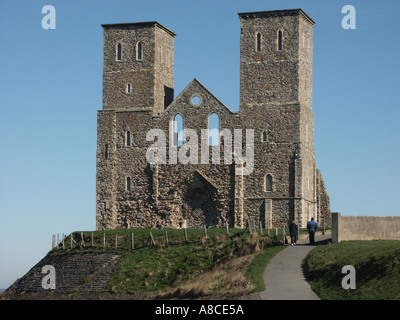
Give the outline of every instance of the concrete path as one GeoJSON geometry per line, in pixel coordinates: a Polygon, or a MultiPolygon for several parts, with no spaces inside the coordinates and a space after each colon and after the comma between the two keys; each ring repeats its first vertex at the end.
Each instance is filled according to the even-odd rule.
{"type": "Polygon", "coordinates": [[[299,240],[297,245],[292,247],[291,245],[277,254],[269,263],[264,273],[264,279],[266,290],[259,293],[260,300],[319,300],[319,298],[311,288],[307,281],[305,279],[301,265],[302,261],[307,254],[318,245],[323,244],[331,237],[331,234],[321,236],[316,236],[316,241],[314,246],[310,246],[308,239],[299,240]]]}

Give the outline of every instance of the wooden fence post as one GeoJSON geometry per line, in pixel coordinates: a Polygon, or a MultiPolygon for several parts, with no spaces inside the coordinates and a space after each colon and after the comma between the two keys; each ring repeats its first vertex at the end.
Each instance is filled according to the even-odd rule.
{"type": "Polygon", "coordinates": [[[282,235],[283,245],[285,245],[285,228],[283,225],[282,230],[282,235]]]}
{"type": "Polygon", "coordinates": [[[83,232],[81,232],[81,246],[82,244],[85,248],[84,235],[83,237],[83,232]]]}
{"type": "Polygon", "coordinates": [[[103,233],[103,249],[105,249],[105,244],[106,246],[105,239],[105,233],[103,233]]]}
{"type": "Polygon", "coordinates": [[[73,248],[73,244],[77,245],[76,244],[78,243],[73,239],[73,233],[71,233],[71,239],[70,237],[71,242],[70,240],[71,244],[71,248],[73,248]]]}
{"type": "Polygon", "coordinates": [[[63,249],[65,249],[65,236],[63,232],[62,245],[63,249]]]}
{"type": "Polygon", "coordinates": [[[167,245],[168,243],[168,239],[167,230],[164,229],[165,241],[167,245]]]}
{"type": "Polygon", "coordinates": [[[228,222],[226,222],[226,233],[229,234],[229,229],[228,222]]]}
{"type": "Polygon", "coordinates": [[[207,238],[207,228],[205,224],[204,226],[204,234],[206,240],[207,238]]]}
{"type": "Polygon", "coordinates": [[[94,244],[94,235],[92,231],[91,236],[91,245],[93,248],[94,244]]]}
{"type": "Polygon", "coordinates": [[[134,233],[131,233],[131,248],[133,251],[134,247],[134,233]]]}
{"type": "Polygon", "coordinates": [[[149,232],[149,236],[147,242],[147,246],[149,243],[149,242],[154,245],[155,245],[155,242],[153,236],[151,232],[149,232]]]}
{"type": "Polygon", "coordinates": [[[184,233],[185,241],[188,241],[186,227],[185,225],[184,229],[184,233]]]}
{"type": "Polygon", "coordinates": [[[118,243],[117,239],[118,240],[117,236],[118,237],[116,232],[115,243],[115,247],[116,249],[118,244],[117,241],[118,243]]]}

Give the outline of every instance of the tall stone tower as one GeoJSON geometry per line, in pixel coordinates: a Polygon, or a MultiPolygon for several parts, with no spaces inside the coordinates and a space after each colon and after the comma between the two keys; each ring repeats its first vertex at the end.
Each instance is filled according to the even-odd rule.
{"type": "MultiPolygon", "coordinates": [[[[96,164],[97,168],[96,183],[96,213],[97,229],[110,229],[120,227],[126,227],[129,218],[124,207],[126,203],[148,203],[147,175],[146,148],[145,143],[147,130],[154,126],[153,117],[157,117],[172,102],[174,93],[173,60],[174,40],[175,34],[157,22],[144,22],[140,23],[106,24],[102,25],[104,32],[103,102],[103,109],[98,111],[97,120],[97,149],[96,164]],[[140,198],[133,193],[133,185],[140,198]]],[[[132,209],[131,213],[136,213],[137,209],[132,209]]]]}
{"type": "Polygon", "coordinates": [[[103,24],[104,34],[104,58],[103,81],[103,109],[128,109],[137,108],[142,109],[153,108],[155,115],[160,113],[173,101],[173,89],[174,85],[173,66],[174,39],[175,34],[157,22],[145,22],[141,23],[111,24],[103,24]]]}
{"type": "Polygon", "coordinates": [[[240,50],[240,109],[246,122],[252,122],[260,136],[260,147],[255,149],[260,151],[257,158],[262,159],[262,154],[269,154],[262,163],[258,163],[259,172],[266,172],[274,178],[281,177],[280,190],[271,190],[266,199],[266,211],[272,204],[282,206],[282,200],[290,213],[290,218],[304,225],[305,221],[316,214],[316,169],[313,145],[312,77],[312,50],[314,21],[301,9],[239,13],[241,31],[240,50]],[[282,171],[289,174],[282,177],[282,171]]]}
{"type": "Polygon", "coordinates": [[[240,51],[241,56],[240,73],[240,107],[255,105],[284,105],[301,103],[306,104],[311,108],[312,81],[312,43],[314,21],[300,9],[268,11],[261,12],[240,13],[241,40],[240,51]]]}

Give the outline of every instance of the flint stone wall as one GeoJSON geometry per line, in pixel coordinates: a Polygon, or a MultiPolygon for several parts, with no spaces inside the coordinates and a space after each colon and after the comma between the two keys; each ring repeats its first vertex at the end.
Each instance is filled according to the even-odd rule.
{"type": "MultiPolygon", "coordinates": [[[[241,31],[240,42],[240,112],[232,112],[195,78],[173,101],[169,99],[168,87],[173,89],[173,33],[158,24],[132,24],[121,26],[116,25],[104,27],[105,35],[103,109],[98,114],[97,183],[97,229],[106,229],[140,227],[154,227],[158,221],[166,227],[182,227],[223,226],[228,222],[231,227],[244,227],[250,218],[254,223],[272,227],[286,225],[293,219],[303,227],[312,216],[320,224],[323,217],[329,226],[329,201],[321,175],[317,169],[313,145],[312,76],[312,38],[314,22],[301,10],[280,10],[268,12],[239,14],[241,31]],[[224,140],[220,145],[220,163],[211,162],[213,147],[206,146],[210,162],[203,164],[201,143],[202,131],[208,129],[210,116],[214,113],[218,115],[220,132],[226,128],[232,135],[232,142],[236,129],[242,133],[242,154],[246,156],[246,130],[254,130],[254,159],[249,174],[242,176],[235,174],[241,168],[236,158],[226,160],[224,152],[230,145],[224,140]],[[170,124],[178,114],[183,117],[183,128],[193,130],[197,136],[198,155],[193,163],[174,162],[170,124]],[[150,129],[159,129],[164,133],[166,157],[159,164],[150,163],[146,157],[147,152],[155,140],[146,141],[150,129]],[[115,60],[115,44],[123,41],[127,53],[122,62],[115,60]],[[134,61],[134,43],[143,42],[144,61],[134,61]],[[132,78],[139,83],[133,83],[133,93],[128,95],[122,91],[122,82],[129,82],[132,78]],[[283,48],[279,51],[276,42],[279,29],[283,35],[283,48]],[[266,188],[266,175],[273,177],[272,191],[266,188]],[[261,34],[261,50],[255,50],[257,33],[261,34]],[[126,133],[131,133],[131,144],[126,146],[126,133]],[[192,103],[193,96],[201,97],[199,103],[192,103]],[[108,146],[108,157],[104,156],[104,145],[108,146]],[[132,182],[131,190],[127,186],[128,176],[132,182]]],[[[189,151],[184,145],[176,148],[177,153],[189,151]]]]}

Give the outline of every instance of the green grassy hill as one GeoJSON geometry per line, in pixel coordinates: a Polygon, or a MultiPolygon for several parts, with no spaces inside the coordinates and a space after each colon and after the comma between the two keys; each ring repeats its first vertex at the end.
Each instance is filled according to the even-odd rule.
{"type": "MultiPolygon", "coordinates": [[[[202,229],[187,229],[185,234],[183,229],[167,229],[163,230],[147,229],[128,229],[88,232],[74,232],[72,246],[70,236],[64,240],[64,250],[61,243],[51,254],[60,255],[83,252],[114,252],[121,255],[108,285],[109,292],[120,294],[132,294],[142,298],[205,297],[213,296],[228,297],[240,296],[263,290],[262,273],[271,257],[284,246],[277,247],[273,240],[274,234],[271,230],[271,237],[267,236],[265,229],[262,236],[259,230],[252,232],[230,228],[228,235],[225,228],[209,228],[207,232],[207,239],[202,229]],[[149,239],[150,231],[154,242],[149,239]]],[[[281,230],[279,230],[278,239],[282,237],[281,230]]]]}
{"type": "Polygon", "coordinates": [[[307,277],[313,290],[323,299],[367,300],[390,299],[400,299],[400,241],[380,240],[378,241],[350,241],[324,246],[320,246],[311,251],[309,255],[303,260],[303,266],[307,277]],[[356,272],[356,289],[343,289],[341,284],[342,280],[346,275],[341,273],[342,267],[346,265],[350,265],[354,267],[356,272]]]}

